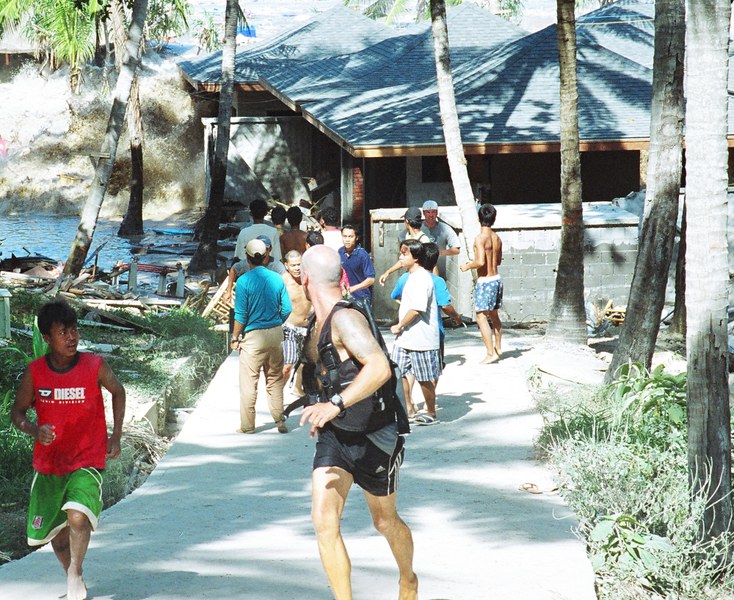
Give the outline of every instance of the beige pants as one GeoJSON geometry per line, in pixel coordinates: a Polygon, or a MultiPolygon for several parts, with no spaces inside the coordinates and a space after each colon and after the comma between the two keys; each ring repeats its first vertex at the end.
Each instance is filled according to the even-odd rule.
{"type": "Polygon", "coordinates": [[[264,372],[270,412],[273,418],[277,423],[282,418],[283,408],[283,391],[285,382],[282,371],[284,364],[282,348],[283,334],[282,327],[278,326],[268,329],[261,329],[248,331],[240,345],[239,362],[240,410],[242,432],[254,429],[255,425],[255,407],[257,396],[260,371],[264,372]]]}

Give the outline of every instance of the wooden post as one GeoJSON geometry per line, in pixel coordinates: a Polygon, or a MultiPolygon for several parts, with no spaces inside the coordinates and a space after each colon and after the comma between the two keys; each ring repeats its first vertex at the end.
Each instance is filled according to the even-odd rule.
{"type": "Polygon", "coordinates": [[[0,289],[0,338],[5,338],[9,339],[11,337],[10,324],[10,299],[12,295],[8,289],[0,289]]]}
{"type": "Polygon", "coordinates": [[[159,273],[159,277],[157,293],[159,295],[166,295],[166,291],[167,273],[163,271],[159,273]]]}
{"type": "Polygon", "coordinates": [[[136,256],[130,264],[129,274],[128,281],[128,288],[131,292],[137,289],[137,267],[138,259],[136,256]]]}
{"type": "Polygon", "coordinates": [[[184,296],[185,280],[185,274],[182,263],[176,263],[177,271],[177,283],[176,287],[175,296],[181,298],[184,296]]]}

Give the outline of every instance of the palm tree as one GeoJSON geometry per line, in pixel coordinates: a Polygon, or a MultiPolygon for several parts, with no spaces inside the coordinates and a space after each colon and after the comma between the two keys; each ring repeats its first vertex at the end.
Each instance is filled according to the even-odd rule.
{"type": "Polygon", "coordinates": [[[53,64],[66,63],[70,64],[70,86],[73,91],[78,92],[81,81],[82,66],[94,56],[95,44],[93,35],[95,30],[95,15],[100,11],[102,3],[95,0],[84,2],[73,0],[0,0],[0,34],[4,29],[17,27],[24,24],[24,36],[48,49],[48,58],[53,64]]]}
{"type": "Polygon", "coordinates": [[[98,217],[113,169],[119,138],[124,124],[125,114],[139,60],[139,54],[147,8],[148,0],[134,0],[132,16],[125,50],[126,54],[116,85],[113,103],[101,151],[102,156],[97,165],[87,200],[83,209],[79,226],[64,269],[64,277],[69,281],[80,273],[91,244],[98,217]]]}
{"type": "Polygon", "coordinates": [[[581,345],[586,345],[586,326],[585,322],[583,248],[584,234],[578,116],[578,95],[576,66],[575,0],[557,0],[557,31],[560,77],[560,119],[562,224],[561,231],[561,245],[552,306],[546,335],[549,339],[581,345]]]}
{"type": "Polygon", "coordinates": [[[227,0],[225,18],[225,39],[222,55],[222,82],[219,98],[218,125],[211,179],[207,202],[207,208],[202,221],[200,243],[189,265],[189,272],[200,272],[217,269],[216,261],[219,226],[226,182],[228,153],[230,142],[230,123],[232,112],[232,105],[236,51],[236,29],[241,12],[237,0],[227,0]]]}
{"type": "Polygon", "coordinates": [[[727,324],[729,270],[727,245],[728,121],[728,57],[731,8],[729,0],[689,3],[686,36],[686,187],[687,231],[686,267],[688,449],[689,480],[693,497],[702,496],[707,500],[701,531],[702,538],[711,539],[732,529],[730,408],[729,404],[727,324]]]}
{"type": "Polygon", "coordinates": [[[685,0],[657,0],[655,7],[655,42],[648,183],[643,223],[635,270],[630,291],[624,325],[619,338],[619,343],[606,375],[606,383],[611,383],[618,368],[629,361],[638,362],[649,368],[651,363],[658,332],[673,251],[682,169],[683,137],[683,74],[685,35],[685,0]]]}
{"type": "Polygon", "coordinates": [[[462,230],[468,254],[472,256],[473,242],[480,229],[474,200],[474,196],[466,165],[455,98],[450,62],[448,31],[446,21],[446,8],[444,0],[430,0],[430,7],[437,79],[438,98],[447,156],[456,203],[459,209],[462,222],[462,230]]]}
{"type": "MultiPolygon", "coordinates": [[[[143,123],[139,92],[138,78],[136,74],[131,90],[129,107],[127,113],[127,119],[130,142],[131,175],[130,180],[130,196],[127,209],[117,234],[123,236],[143,235],[143,219],[142,215],[144,182],[143,163],[143,123]]],[[[113,29],[116,48],[123,48],[126,42],[125,21],[124,9],[120,0],[111,0],[110,13],[113,29]]],[[[117,67],[121,67],[122,52],[115,52],[117,67]]]]}

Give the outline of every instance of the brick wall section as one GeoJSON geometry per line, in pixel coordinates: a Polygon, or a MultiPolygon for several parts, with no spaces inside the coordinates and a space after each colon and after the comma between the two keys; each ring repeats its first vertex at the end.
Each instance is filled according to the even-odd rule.
{"type": "MultiPolygon", "coordinates": [[[[503,241],[504,258],[500,270],[504,284],[504,311],[509,321],[523,322],[548,319],[552,303],[559,252],[560,237],[558,229],[530,229],[532,230],[497,231],[503,241]]],[[[584,258],[584,271],[585,295],[587,299],[612,299],[616,305],[626,305],[637,253],[637,231],[635,227],[587,227],[585,231],[584,258]]]]}
{"type": "Polygon", "coordinates": [[[361,219],[364,212],[364,179],[361,165],[357,165],[352,168],[353,192],[353,206],[351,219],[354,223],[361,219]]]}

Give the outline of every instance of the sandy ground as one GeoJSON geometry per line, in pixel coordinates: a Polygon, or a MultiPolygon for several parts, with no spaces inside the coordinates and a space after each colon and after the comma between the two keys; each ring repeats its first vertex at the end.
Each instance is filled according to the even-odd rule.
{"type": "MultiPolygon", "coordinates": [[[[103,514],[98,531],[94,535],[85,568],[90,597],[98,600],[271,599],[328,600],[331,596],[321,568],[310,522],[310,468],[314,443],[291,416],[289,435],[278,434],[268,416],[264,397],[258,403],[258,432],[250,437],[238,434],[237,358],[233,353],[223,364],[209,388],[164,459],[142,487],[103,514]]],[[[504,359],[492,366],[478,366],[484,350],[475,329],[448,331],[446,370],[439,384],[440,425],[415,429],[407,441],[406,459],[400,475],[400,513],[414,531],[415,567],[420,579],[422,600],[561,600],[593,600],[593,572],[582,544],[573,534],[575,520],[557,493],[529,494],[517,489],[528,481],[547,491],[553,487],[551,473],[533,458],[533,439],[541,425],[526,386],[526,371],[544,357],[539,350],[540,333],[506,329],[504,359]]],[[[375,532],[359,490],[354,489],[346,506],[343,530],[352,561],[355,600],[381,600],[397,597],[397,571],[384,539],[375,532]]],[[[64,577],[48,547],[0,569],[0,598],[32,600],[60,597],[65,592],[64,577]]]]}

